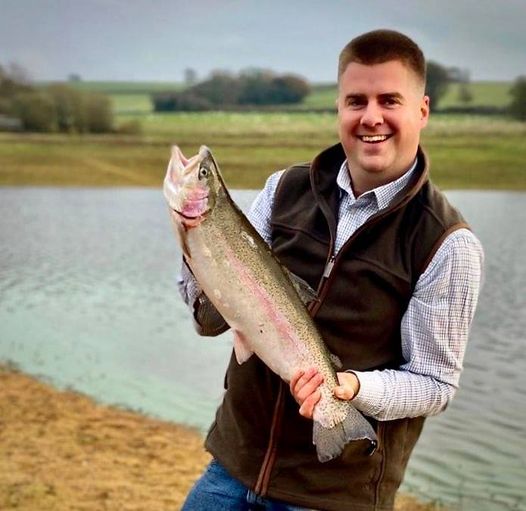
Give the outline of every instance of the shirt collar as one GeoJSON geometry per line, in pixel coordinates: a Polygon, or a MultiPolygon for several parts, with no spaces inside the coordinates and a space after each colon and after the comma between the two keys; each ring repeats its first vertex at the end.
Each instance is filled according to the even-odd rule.
{"type": "MultiPolygon", "coordinates": [[[[395,197],[408,183],[417,166],[417,160],[416,157],[411,167],[401,176],[396,180],[368,191],[361,196],[365,198],[371,196],[375,198],[379,210],[383,209],[389,206],[389,205],[395,197]]],[[[347,160],[342,163],[337,178],[337,183],[341,190],[349,195],[354,202],[356,199],[352,187],[352,183],[350,173],[348,169],[347,160]]]]}

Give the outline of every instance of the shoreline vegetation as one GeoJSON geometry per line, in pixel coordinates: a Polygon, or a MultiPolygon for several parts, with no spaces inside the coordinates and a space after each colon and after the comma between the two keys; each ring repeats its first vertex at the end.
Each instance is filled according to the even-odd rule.
{"type": "MultiPolygon", "coordinates": [[[[161,113],[143,112],[138,114],[117,113],[117,125],[140,126],[140,133],[120,133],[100,135],[15,133],[0,133],[0,186],[12,186],[161,187],[173,143],[179,145],[187,156],[196,154],[200,145],[206,144],[213,152],[231,189],[260,189],[271,173],[293,163],[309,161],[322,149],[337,142],[336,117],[335,113],[289,112],[249,112],[161,113]]],[[[432,114],[428,127],[423,131],[422,143],[431,160],[431,178],[442,189],[526,190],[526,143],[526,124],[497,116],[432,114]]]]}
{"type": "MultiPolygon", "coordinates": [[[[0,365],[0,499],[0,508],[4,511],[68,511],[72,509],[90,511],[106,510],[111,511],[176,511],[180,508],[188,491],[211,457],[204,451],[202,437],[198,432],[189,428],[142,415],[138,413],[97,403],[88,397],[70,390],[62,391],[9,365],[0,365]]],[[[408,495],[398,495],[395,511],[447,511],[437,503],[423,503],[408,495]]]]}

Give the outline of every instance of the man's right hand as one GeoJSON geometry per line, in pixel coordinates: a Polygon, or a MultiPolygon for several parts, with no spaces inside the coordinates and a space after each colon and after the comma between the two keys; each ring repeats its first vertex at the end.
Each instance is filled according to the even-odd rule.
{"type": "Polygon", "coordinates": [[[319,387],[323,382],[323,377],[316,368],[311,368],[305,371],[299,369],[292,377],[289,385],[291,393],[296,401],[300,406],[299,414],[307,418],[312,419],[314,409],[321,397],[321,393],[319,387]]]}

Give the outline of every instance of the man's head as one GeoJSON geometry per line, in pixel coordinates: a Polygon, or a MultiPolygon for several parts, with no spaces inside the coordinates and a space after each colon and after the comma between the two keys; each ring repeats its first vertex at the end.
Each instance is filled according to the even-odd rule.
{"type": "Polygon", "coordinates": [[[360,193],[397,179],[410,167],[415,158],[420,138],[420,131],[427,123],[429,112],[429,98],[424,96],[425,82],[425,61],[422,52],[416,44],[405,35],[389,30],[380,30],[364,34],[352,40],[340,53],[338,79],[339,88],[337,101],[340,139],[346,154],[355,192],[360,193]]]}
{"type": "Polygon", "coordinates": [[[339,56],[338,73],[338,82],[349,64],[354,62],[366,65],[370,65],[379,64],[394,60],[399,61],[415,73],[422,85],[422,93],[425,88],[426,72],[426,65],[425,58],[422,51],[414,41],[405,35],[399,32],[391,30],[382,29],[365,33],[353,39],[344,47],[339,56]]]}

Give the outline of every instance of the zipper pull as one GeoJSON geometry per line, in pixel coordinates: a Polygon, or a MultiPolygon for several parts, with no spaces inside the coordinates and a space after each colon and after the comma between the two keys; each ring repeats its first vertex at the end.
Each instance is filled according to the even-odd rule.
{"type": "Polygon", "coordinates": [[[335,257],[336,256],[332,255],[326,265],[323,274],[323,278],[328,278],[332,270],[334,265],[335,257]]]}

